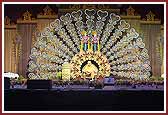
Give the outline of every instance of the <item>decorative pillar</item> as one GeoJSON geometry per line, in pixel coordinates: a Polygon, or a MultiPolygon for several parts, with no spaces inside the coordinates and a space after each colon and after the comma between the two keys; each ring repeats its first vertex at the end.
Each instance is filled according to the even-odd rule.
{"type": "Polygon", "coordinates": [[[84,51],[83,50],[83,41],[81,39],[80,48],[80,52],[84,51]]]}
{"type": "Polygon", "coordinates": [[[100,52],[100,44],[98,39],[98,52],[100,52]]]}
{"type": "Polygon", "coordinates": [[[24,14],[23,12],[22,18],[18,19],[17,22],[17,31],[21,39],[22,47],[21,51],[22,53],[20,54],[19,65],[18,70],[20,75],[23,75],[25,78],[27,75],[28,70],[27,72],[28,67],[29,57],[32,45],[32,37],[35,31],[37,26],[37,22],[36,20],[32,18],[32,14],[28,11],[27,10],[24,14]]]}
{"type": "Polygon", "coordinates": [[[158,51],[158,41],[160,41],[160,36],[161,30],[160,32],[161,26],[161,21],[157,19],[154,18],[155,16],[151,11],[146,15],[147,19],[140,22],[141,26],[141,30],[144,37],[144,42],[146,46],[146,47],[148,50],[149,57],[152,69],[152,75],[155,77],[160,77],[161,75],[161,66],[160,55],[158,51]]]}
{"type": "Polygon", "coordinates": [[[15,46],[16,30],[16,25],[12,23],[11,24],[10,18],[6,16],[5,19],[4,23],[5,26],[4,31],[5,29],[4,34],[4,63],[3,61],[4,65],[4,72],[12,72],[17,73],[17,68],[16,70],[17,65],[16,60],[15,50],[15,46]]]}
{"type": "Polygon", "coordinates": [[[62,80],[69,81],[70,81],[71,69],[71,64],[67,62],[64,62],[62,66],[62,80]]]}

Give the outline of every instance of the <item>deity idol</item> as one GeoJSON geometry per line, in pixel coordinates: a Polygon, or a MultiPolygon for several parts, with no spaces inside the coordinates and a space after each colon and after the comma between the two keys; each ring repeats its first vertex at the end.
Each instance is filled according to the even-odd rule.
{"type": "Polygon", "coordinates": [[[97,32],[95,31],[92,32],[93,38],[92,39],[93,47],[93,51],[97,51],[98,49],[98,42],[99,40],[97,36],[97,32]]]}
{"type": "Polygon", "coordinates": [[[98,69],[94,64],[93,65],[91,61],[88,61],[86,65],[83,67],[82,72],[86,74],[87,77],[91,77],[93,79],[96,74],[97,76],[98,70],[98,69]]]}
{"type": "Polygon", "coordinates": [[[82,39],[84,46],[83,45],[84,51],[87,51],[88,47],[88,43],[89,37],[87,36],[87,32],[86,31],[82,31],[81,33],[82,35],[82,39]]]}

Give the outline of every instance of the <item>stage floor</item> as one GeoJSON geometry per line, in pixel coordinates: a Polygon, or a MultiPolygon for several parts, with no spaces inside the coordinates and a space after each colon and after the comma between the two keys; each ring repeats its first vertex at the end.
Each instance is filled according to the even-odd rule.
{"type": "Polygon", "coordinates": [[[118,87],[118,89],[115,87],[108,89],[109,87],[106,89],[97,89],[84,87],[80,89],[78,85],[78,88],[62,87],[57,87],[49,90],[45,89],[34,89],[32,90],[24,88],[17,88],[6,90],[4,92],[4,106],[5,111],[163,111],[164,107],[164,91],[162,87],[158,85],[158,88],[150,89],[144,88],[146,89],[140,88],[138,90],[138,86],[136,89],[130,88],[124,86],[122,87],[118,87]]]}

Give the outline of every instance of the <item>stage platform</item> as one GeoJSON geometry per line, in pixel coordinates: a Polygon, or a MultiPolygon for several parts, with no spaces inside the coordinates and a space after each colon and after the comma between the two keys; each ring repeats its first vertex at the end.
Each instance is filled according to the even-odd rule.
{"type": "Polygon", "coordinates": [[[163,111],[164,105],[164,92],[163,90],[158,88],[157,90],[137,88],[136,89],[132,88],[119,88],[105,89],[84,88],[85,87],[81,88],[63,87],[56,87],[58,88],[53,88],[48,90],[42,89],[32,89],[32,90],[24,88],[19,88],[9,89],[4,91],[4,95],[5,111],[163,111]]]}

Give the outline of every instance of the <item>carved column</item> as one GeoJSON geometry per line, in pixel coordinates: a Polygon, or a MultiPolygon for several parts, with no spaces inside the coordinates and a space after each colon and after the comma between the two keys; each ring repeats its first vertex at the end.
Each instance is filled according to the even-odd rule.
{"type": "Polygon", "coordinates": [[[140,22],[141,24],[141,30],[143,34],[144,38],[144,40],[147,50],[148,48],[149,54],[152,70],[152,75],[156,77],[160,77],[161,75],[161,66],[160,55],[158,51],[158,45],[157,45],[159,40],[160,40],[161,21],[154,18],[155,15],[151,12],[150,12],[146,15],[147,17],[147,19],[140,22]]]}

